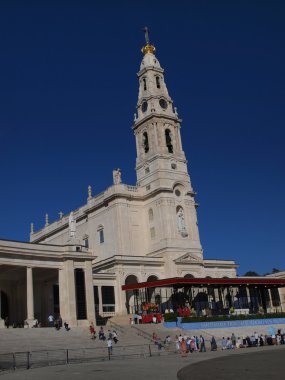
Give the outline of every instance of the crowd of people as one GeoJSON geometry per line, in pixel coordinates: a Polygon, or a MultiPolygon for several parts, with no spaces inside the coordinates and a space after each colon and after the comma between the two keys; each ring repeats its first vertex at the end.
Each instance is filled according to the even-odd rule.
{"type": "Polygon", "coordinates": [[[175,340],[176,352],[178,352],[184,355],[188,353],[198,352],[206,352],[206,343],[204,338],[201,334],[199,337],[194,335],[190,337],[186,334],[185,333],[182,337],[181,333],[180,335],[176,335],[175,340]]]}
{"type": "MultiPolygon", "coordinates": [[[[245,335],[236,337],[236,336],[233,332],[229,338],[222,337],[220,344],[220,350],[236,349],[248,347],[255,347],[267,345],[272,345],[285,344],[285,334],[283,329],[279,329],[275,335],[275,333],[267,335],[259,334],[255,332],[251,335],[245,335]]],[[[186,334],[183,335],[181,334],[175,336],[175,344],[176,352],[180,353],[184,355],[188,353],[199,352],[206,352],[206,342],[203,335],[197,336],[189,336],[186,334]]],[[[210,350],[215,352],[219,348],[215,337],[214,336],[209,340],[210,346],[210,350]]],[[[153,335],[153,341],[159,342],[155,333],[153,335]]],[[[170,338],[168,335],[166,339],[170,338]]]]}
{"type": "MultiPolygon", "coordinates": [[[[107,346],[109,355],[112,354],[113,348],[113,341],[116,345],[118,341],[119,341],[117,332],[115,331],[117,330],[110,331],[112,330],[108,330],[107,335],[106,337],[103,326],[101,326],[98,333],[98,339],[103,342],[107,340],[107,346]]],[[[94,340],[97,338],[95,327],[93,322],[91,322],[89,326],[90,336],[91,334],[91,339],[94,340]]]]}
{"type": "Polygon", "coordinates": [[[222,350],[239,348],[264,346],[265,345],[272,345],[285,344],[285,335],[283,329],[279,329],[275,335],[275,333],[267,335],[259,334],[255,332],[251,335],[244,335],[240,337],[236,337],[234,333],[232,333],[231,337],[226,337],[228,338],[223,337],[221,341],[221,348],[222,350]]]}
{"type": "MultiPolygon", "coordinates": [[[[66,331],[70,331],[70,329],[69,325],[65,320],[64,324],[60,315],[57,315],[56,317],[52,314],[51,313],[48,317],[48,322],[50,327],[54,327],[58,332],[63,326],[66,331]]],[[[35,327],[39,327],[37,326],[32,326],[35,327]]]]}

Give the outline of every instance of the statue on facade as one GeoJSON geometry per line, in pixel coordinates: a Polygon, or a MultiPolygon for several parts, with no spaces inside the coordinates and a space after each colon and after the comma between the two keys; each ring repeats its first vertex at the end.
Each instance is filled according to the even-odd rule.
{"type": "Polygon", "coordinates": [[[183,237],[188,236],[187,231],[186,233],[185,219],[184,212],[182,208],[183,207],[180,207],[177,213],[177,221],[178,231],[180,232],[183,237]]]}
{"type": "Polygon", "coordinates": [[[69,216],[69,234],[70,238],[75,238],[76,234],[76,220],[74,218],[73,212],[71,212],[69,216]]]}
{"type": "Polygon", "coordinates": [[[149,150],[149,145],[147,133],[145,132],[143,135],[142,139],[143,149],[144,147],[144,151],[146,154],[149,150]]]}
{"type": "Polygon", "coordinates": [[[115,185],[120,184],[122,183],[121,174],[121,169],[117,168],[118,169],[114,169],[113,172],[113,184],[115,185]]]}

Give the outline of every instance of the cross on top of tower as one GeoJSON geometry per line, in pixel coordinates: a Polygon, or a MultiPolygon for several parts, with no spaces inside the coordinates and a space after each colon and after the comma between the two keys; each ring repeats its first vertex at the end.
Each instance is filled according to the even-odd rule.
{"type": "Polygon", "coordinates": [[[148,27],[144,27],[144,29],[143,29],[145,33],[145,36],[146,44],[149,44],[149,34],[148,27]]]}
{"type": "Polygon", "coordinates": [[[154,48],[156,47],[151,44],[150,45],[149,35],[149,31],[148,27],[144,27],[143,32],[144,30],[145,36],[146,44],[141,50],[143,54],[145,54],[149,53],[154,54],[156,49],[154,48]]]}

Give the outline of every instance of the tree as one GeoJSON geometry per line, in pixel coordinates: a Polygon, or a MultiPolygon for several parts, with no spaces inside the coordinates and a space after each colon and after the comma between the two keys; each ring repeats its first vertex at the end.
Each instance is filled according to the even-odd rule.
{"type": "Polygon", "coordinates": [[[259,274],[257,272],[253,271],[247,271],[244,275],[244,276],[253,277],[259,276],[259,274]]]}
{"type": "Polygon", "coordinates": [[[277,273],[282,271],[276,268],[273,268],[272,270],[272,274],[277,273]]]}
{"type": "Polygon", "coordinates": [[[264,276],[266,276],[277,273],[281,272],[283,270],[276,269],[278,268],[273,268],[271,272],[268,272],[264,273],[264,276]]]}

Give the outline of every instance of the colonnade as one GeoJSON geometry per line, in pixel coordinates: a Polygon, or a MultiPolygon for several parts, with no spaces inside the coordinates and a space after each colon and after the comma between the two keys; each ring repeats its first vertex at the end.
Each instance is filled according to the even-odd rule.
{"type": "MultiPolygon", "coordinates": [[[[77,326],[89,324],[89,321],[95,321],[95,314],[94,297],[92,273],[92,266],[91,261],[85,261],[83,268],[75,268],[73,260],[66,260],[58,270],[59,305],[60,314],[63,321],[65,321],[71,326],[77,326]],[[86,306],[86,319],[82,320],[78,319],[77,301],[75,274],[76,269],[82,270],[84,273],[85,298],[84,302],[86,306]]],[[[34,304],[35,300],[34,293],[34,272],[35,266],[26,266],[26,316],[25,325],[33,326],[35,319],[35,309],[34,304]]],[[[48,315],[41,315],[42,322],[47,320],[48,315]]]]}

